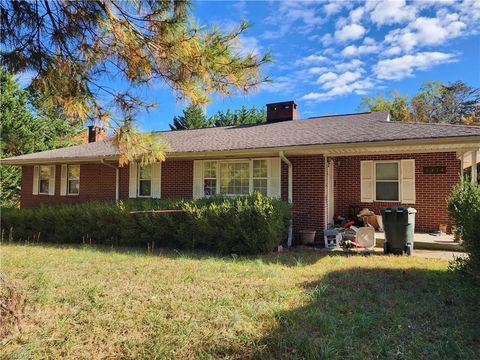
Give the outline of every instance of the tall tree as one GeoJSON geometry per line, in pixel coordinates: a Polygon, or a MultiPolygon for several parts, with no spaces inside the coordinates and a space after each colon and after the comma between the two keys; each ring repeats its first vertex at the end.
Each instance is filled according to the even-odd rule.
{"type": "Polygon", "coordinates": [[[266,123],[266,114],[265,110],[259,110],[254,106],[248,110],[244,105],[242,108],[238,110],[232,111],[228,109],[224,112],[220,110],[216,114],[212,116],[215,126],[227,126],[238,125],[257,124],[266,123]]]}
{"type": "Polygon", "coordinates": [[[386,111],[390,113],[392,121],[410,121],[410,114],[408,108],[408,101],[405,96],[401,96],[396,92],[392,92],[389,99],[381,95],[376,95],[375,97],[371,98],[367,96],[363,98],[360,104],[360,108],[363,110],[376,111],[386,111]]]}
{"type": "Polygon", "coordinates": [[[422,86],[417,94],[413,96],[410,100],[406,97],[394,92],[387,98],[382,95],[378,95],[372,98],[368,97],[364,97],[360,104],[360,109],[367,109],[371,111],[389,111],[393,121],[407,121],[441,123],[458,124],[480,125],[480,89],[472,87],[460,81],[457,81],[446,85],[439,82],[425,82],[422,86]]]}
{"type": "Polygon", "coordinates": [[[178,0],[127,1],[121,0],[73,1],[64,0],[10,1],[4,0],[0,6],[2,27],[0,35],[1,61],[7,68],[15,73],[28,71],[34,74],[32,86],[42,93],[49,107],[60,106],[70,118],[86,119],[92,115],[98,120],[115,126],[117,141],[121,150],[127,152],[119,161],[124,163],[132,159],[132,155],[142,154],[145,161],[151,161],[164,156],[162,149],[151,143],[136,140],[140,135],[135,132],[132,121],[138,112],[153,105],[141,97],[136,90],[157,81],[165,82],[180,100],[187,99],[194,105],[208,103],[210,94],[230,95],[236,91],[249,92],[266,79],[260,73],[260,66],[270,60],[269,53],[264,56],[238,51],[239,36],[248,28],[247,22],[241,22],[239,26],[231,31],[223,32],[218,29],[199,26],[195,23],[189,2],[178,0]],[[123,80],[128,86],[123,90],[113,89],[105,84],[107,77],[123,80]],[[135,148],[136,142],[150,146],[142,152],[135,148]],[[106,106],[108,97],[113,101],[112,107],[106,106]]]}
{"type": "MultiPolygon", "coordinates": [[[[35,94],[21,88],[10,73],[0,69],[0,87],[1,91],[0,102],[0,132],[1,136],[0,153],[1,158],[57,148],[67,146],[80,141],[79,133],[81,129],[79,123],[70,124],[59,112],[55,114],[42,107],[42,99],[35,94]]],[[[15,166],[1,165],[0,170],[1,189],[0,200],[0,206],[15,206],[18,202],[20,190],[20,169],[15,166]]]]}
{"type": "Polygon", "coordinates": [[[441,105],[438,117],[438,121],[442,121],[454,124],[459,124],[463,122],[468,122],[475,119],[479,122],[480,120],[480,89],[471,87],[461,81],[457,81],[451,84],[442,86],[441,91],[441,105]]]}
{"type": "Polygon", "coordinates": [[[171,130],[181,130],[190,129],[207,128],[211,127],[215,124],[211,119],[207,119],[203,109],[198,106],[192,105],[183,110],[182,115],[174,117],[173,122],[170,126],[171,130]]]}

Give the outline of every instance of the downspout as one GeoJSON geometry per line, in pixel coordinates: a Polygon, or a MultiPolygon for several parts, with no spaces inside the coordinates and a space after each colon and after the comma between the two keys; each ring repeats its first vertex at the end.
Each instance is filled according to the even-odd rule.
{"type": "MultiPolygon", "coordinates": [[[[288,201],[291,205],[293,202],[293,168],[292,164],[290,160],[286,158],[283,151],[279,151],[279,155],[282,161],[287,164],[288,168],[288,201]]],[[[294,220],[290,219],[288,234],[287,246],[290,247],[292,246],[293,234],[293,221],[294,220]]]]}
{"type": "Polygon", "coordinates": [[[115,199],[118,203],[119,199],[119,167],[106,162],[104,161],[106,160],[102,159],[99,161],[104,165],[115,169],[116,173],[115,190],[115,199]]]}

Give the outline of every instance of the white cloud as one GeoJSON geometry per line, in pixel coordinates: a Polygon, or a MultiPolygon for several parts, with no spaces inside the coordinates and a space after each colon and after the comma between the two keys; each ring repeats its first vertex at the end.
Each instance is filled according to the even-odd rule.
{"type": "Polygon", "coordinates": [[[467,26],[464,22],[458,20],[458,14],[452,13],[446,13],[441,11],[438,17],[420,17],[413,21],[405,28],[392,30],[385,37],[385,42],[401,49],[406,52],[410,52],[417,47],[443,44],[448,40],[462,35],[467,26]]]}
{"type": "Polygon", "coordinates": [[[375,53],[375,52],[379,51],[379,47],[376,45],[360,45],[362,46],[349,45],[342,50],[341,54],[345,57],[358,56],[371,53],[375,53]]]}
{"type": "Polygon", "coordinates": [[[392,59],[380,60],[374,67],[374,71],[378,78],[384,80],[399,80],[405,77],[412,76],[414,70],[425,70],[433,66],[440,64],[454,61],[454,56],[451,54],[439,52],[422,52],[412,55],[406,55],[392,59]]]}
{"type": "Polygon", "coordinates": [[[338,76],[336,73],[332,72],[328,72],[322,75],[318,78],[317,83],[323,83],[325,82],[334,80],[338,78],[338,76]]]}
{"type": "Polygon", "coordinates": [[[322,44],[326,47],[327,46],[331,45],[333,42],[333,38],[331,34],[327,33],[321,39],[322,44]]]}
{"type": "Polygon", "coordinates": [[[315,64],[327,61],[328,59],[325,57],[321,55],[316,54],[312,54],[296,61],[295,64],[296,65],[308,65],[315,64]]]}
{"type": "Polygon", "coordinates": [[[263,83],[260,87],[260,90],[271,93],[291,93],[297,84],[295,79],[291,76],[278,76],[274,77],[272,81],[267,83],[263,83]]]}
{"type": "Polygon", "coordinates": [[[288,1],[283,1],[274,4],[273,13],[264,21],[271,25],[276,30],[269,30],[264,32],[260,37],[267,39],[274,39],[283,37],[285,35],[291,30],[293,26],[297,24],[296,32],[303,33],[311,32],[315,28],[325,23],[324,17],[319,15],[315,6],[315,2],[306,1],[302,2],[288,1]]]}
{"type": "Polygon", "coordinates": [[[366,32],[365,28],[361,25],[357,24],[351,24],[345,26],[339,30],[335,31],[335,38],[341,41],[354,40],[361,38],[365,33],[366,32]]]}
{"type": "Polygon", "coordinates": [[[407,5],[405,0],[383,0],[377,3],[370,15],[371,21],[379,25],[399,23],[405,22],[414,19],[416,16],[416,7],[407,5]]]}
{"type": "Polygon", "coordinates": [[[259,54],[262,48],[259,43],[258,39],[254,38],[256,37],[250,36],[240,35],[239,38],[239,43],[236,47],[237,51],[242,55],[252,54],[257,55],[259,54]]]}
{"type": "Polygon", "coordinates": [[[343,6],[342,2],[338,1],[331,1],[323,7],[323,9],[327,16],[333,15],[341,11],[343,7],[343,6]]]}
{"type": "Polygon", "coordinates": [[[352,23],[358,23],[362,18],[365,12],[365,9],[362,7],[357,7],[357,8],[353,10],[349,13],[349,17],[352,23]]]}
{"type": "Polygon", "coordinates": [[[341,72],[343,72],[351,70],[357,70],[364,71],[363,68],[364,63],[358,59],[354,59],[349,62],[339,63],[334,66],[336,71],[341,72]]]}
{"type": "Polygon", "coordinates": [[[372,80],[368,79],[363,79],[334,87],[327,91],[321,92],[311,92],[303,96],[302,95],[302,100],[311,101],[327,101],[340,96],[345,95],[351,94],[364,95],[368,93],[368,90],[375,86],[375,84],[372,80]]]}
{"type": "Polygon", "coordinates": [[[319,75],[324,73],[328,71],[328,68],[326,67],[313,67],[309,69],[308,68],[308,73],[312,75],[319,75]]]}

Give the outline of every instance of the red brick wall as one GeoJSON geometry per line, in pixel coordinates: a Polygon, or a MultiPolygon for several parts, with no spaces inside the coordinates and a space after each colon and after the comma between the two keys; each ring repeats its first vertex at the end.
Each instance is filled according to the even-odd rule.
{"type": "MultiPolygon", "coordinates": [[[[101,164],[81,164],[80,177],[80,194],[76,196],[72,195],[68,196],[60,196],[61,169],[61,165],[56,165],[55,195],[51,196],[47,195],[32,195],[33,183],[33,166],[22,166],[22,173],[21,207],[26,208],[40,206],[41,204],[48,205],[53,205],[61,203],[74,203],[91,201],[96,200],[115,200],[115,169],[101,164]]],[[[162,164],[162,198],[184,198],[188,199],[192,198],[193,180],[193,161],[189,160],[171,160],[162,164]]],[[[129,166],[120,168],[119,191],[119,199],[124,200],[129,199],[129,166]]]]}
{"type": "Polygon", "coordinates": [[[347,214],[349,205],[356,205],[368,208],[378,214],[381,208],[389,206],[409,206],[417,209],[416,220],[416,230],[423,231],[429,231],[438,230],[438,224],[443,223],[451,224],[447,211],[445,201],[453,185],[459,182],[460,162],[452,151],[448,153],[435,153],[392,155],[359,156],[337,157],[335,161],[335,213],[340,215],[347,214]],[[403,204],[396,202],[382,202],[364,203],[360,202],[360,160],[399,160],[401,159],[415,159],[416,204],[403,204]],[[423,166],[446,166],[446,174],[423,174],[423,166]]]}
{"type": "MultiPolygon", "coordinates": [[[[325,205],[325,180],[324,176],[325,166],[323,155],[315,155],[313,156],[305,156],[287,157],[292,162],[293,172],[293,197],[294,217],[293,221],[295,242],[299,243],[299,230],[317,230],[317,240],[322,241],[322,235],[321,231],[324,227],[325,205]]],[[[288,201],[288,166],[282,162],[282,176],[281,185],[282,199],[288,201]]]]}
{"type": "MultiPolygon", "coordinates": [[[[360,203],[360,160],[394,160],[412,158],[416,159],[416,204],[412,205],[417,211],[417,230],[430,231],[436,229],[439,223],[450,223],[445,206],[445,198],[449,193],[451,188],[458,180],[460,164],[454,153],[433,153],[427,154],[392,155],[336,157],[335,190],[335,213],[340,214],[347,214],[349,205],[358,205],[379,212],[380,208],[399,204],[382,202],[360,203]],[[442,165],[447,167],[447,173],[442,175],[423,175],[422,166],[442,165]]],[[[295,235],[298,239],[298,231],[304,229],[320,230],[324,228],[325,195],[324,160],[323,155],[288,157],[293,165],[293,199],[295,212],[294,221],[295,235]]],[[[56,204],[64,202],[82,202],[92,200],[115,200],[115,170],[102,164],[81,164],[80,196],[60,196],[60,185],[61,167],[57,164],[55,196],[41,195],[32,195],[33,166],[22,166],[22,184],[21,207],[34,207],[43,204],[56,204]]],[[[162,166],[162,198],[192,198],[193,178],[193,160],[167,160],[162,166]]],[[[129,170],[127,166],[120,169],[120,199],[128,199],[128,188],[129,170]]],[[[288,201],[288,166],[282,162],[281,181],[282,200],[288,201]]],[[[321,233],[316,237],[320,240],[321,233]]]]}
{"type": "Polygon", "coordinates": [[[90,201],[95,200],[115,200],[115,169],[99,164],[82,164],[80,172],[80,195],[74,195],[60,196],[61,172],[61,165],[56,165],[55,184],[55,195],[32,195],[33,185],[33,166],[22,166],[21,206],[25,208],[38,206],[42,204],[46,205],[50,205],[62,203],[73,203],[90,201]]]}
{"type": "Polygon", "coordinates": [[[167,160],[162,165],[161,198],[178,198],[191,199],[193,196],[193,160],[167,160]]]}

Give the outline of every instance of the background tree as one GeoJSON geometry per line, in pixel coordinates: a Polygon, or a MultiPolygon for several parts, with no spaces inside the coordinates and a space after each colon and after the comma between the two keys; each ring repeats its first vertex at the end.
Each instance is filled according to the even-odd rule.
{"type": "Polygon", "coordinates": [[[244,106],[238,110],[234,110],[233,112],[229,109],[225,112],[221,110],[211,117],[217,127],[222,126],[244,125],[251,124],[260,124],[266,122],[266,111],[257,109],[254,105],[252,108],[248,109],[244,106]]]}
{"type": "Polygon", "coordinates": [[[244,21],[236,28],[225,33],[218,29],[198,26],[193,19],[189,2],[172,0],[138,1],[109,0],[87,1],[40,0],[36,1],[2,1],[0,7],[2,26],[0,36],[2,64],[15,73],[30,72],[34,74],[32,86],[44,96],[46,107],[60,106],[69,118],[87,120],[89,115],[94,116],[96,120],[114,126],[116,140],[121,151],[128,152],[119,159],[122,164],[141,154],[144,162],[162,158],[164,154],[156,141],[140,141],[132,121],[139,112],[154,105],[138,96],[139,90],[155,81],[161,81],[167,84],[180,100],[188,99],[193,105],[202,105],[208,102],[210,93],[229,95],[238,91],[246,93],[267,79],[260,74],[260,66],[269,60],[269,55],[262,56],[252,53],[246,54],[238,48],[239,37],[249,26],[244,21]],[[114,78],[129,85],[120,90],[107,87],[103,79],[114,78]],[[135,144],[144,144],[146,149],[135,149],[135,144]],[[109,97],[111,106],[104,105],[109,97]]]}
{"type": "Polygon", "coordinates": [[[362,109],[368,109],[368,111],[386,111],[390,112],[392,122],[393,121],[410,121],[410,113],[408,107],[408,101],[407,97],[398,95],[398,92],[391,92],[390,98],[386,98],[382,95],[377,95],[373,98],[368,97],[364,97],[361,102],[360,107],[362,109]]]}
{"type": "Polygon", "coordinates": [[[221,110],[212,116],[208,118],[200,107],[192,105],[183,110],[182,116],[174,117],[173,124],[169,125],[172,130],[179,130],[203,128],[240,125],[259,124],[266,122],[266,110],[259,110],[254,106],[248,110],[244,105],[241,109],[233,110],[228,109],[225,111],[221,110]]]}
{"type": "MultiPolygon", "coordinates": [[[[2,158],[67,146],[81,141],[80,132],[82,128],[78,122],[71,124],[57,111],[56,113],[46,109],[42,105],[42,99],[36,94],[20,88],[18,82],[14,80],[11,74],[0,69],[0,87],[1,91],[0,102],[0,131],[1,137],[0,154],[2,158]]],[[[0,170],[1,189],[0,200],[1,207],[18,205],[20,190],[20,169],[16,166],[1,165],[0,170]]]]}
{"type": "Polygon", "coordinates": [[[394,92],[387,98],[382,95],[377,95],[372,98],[368,97],[364,97],[361,102],[359,108],[371,111],[390,111],[392,121],[407,121],[458,124],[480,125],[480,89],[472,87],[460,81],[445,85],[440,82],[425,82],[420,89],[419,92],[410,99],[408,97],[399,95],[398,92],[394,92]]]}
{"type": "Polygon", "coordinates": [[[215,124],[211,119],[207,119],[203,109],[198,106],[192,105],[183,110],[182,115],[174,117],[173,122],[170,126],[171,130],[179,130],[192,129],[207,128],[211,127],[215,124]]]}

